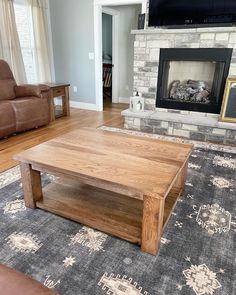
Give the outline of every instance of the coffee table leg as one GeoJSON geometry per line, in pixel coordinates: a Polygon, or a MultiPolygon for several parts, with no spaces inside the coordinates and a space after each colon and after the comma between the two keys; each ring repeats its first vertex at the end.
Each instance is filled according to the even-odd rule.
{"type": "Polygon", "coordinates": [[[174,187],[180,189],[178,190],[182,191],[185,185],[185,183],[187,175],[188,166],[188,162],[186,162],[182,169],[182,170],[179,175],[174,185],[174,187]]]}
{"type": "Polygon", "coordinates": [[[143,213],[142,232],[142,236],[141,247],[142,251],[146,252],[155,256],[159,248],[163,225],[164,205],[164,200],[159,199],[150,197],[148,196],[144,196],[143,213]]]}
{"type": "Polygon", "coordinates": [[[33,170],[30,164],[22,163],[21,162],[20,166],[22,182],[23,187],[24,197],[26,207],[28,207],[34,209],[36,208],[36,201],[37,201],[42,198],[42,193],[41,176],[39,171],[33,170]]]}

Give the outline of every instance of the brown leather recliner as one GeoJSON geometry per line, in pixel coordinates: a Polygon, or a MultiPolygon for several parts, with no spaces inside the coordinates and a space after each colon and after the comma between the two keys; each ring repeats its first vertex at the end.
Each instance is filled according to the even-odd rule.
{"type": "Polygon", "coordinates": [[[4,60],[0,60],[0,138],[5,137],[11,134],[27,130],[45,125],[50,122],[50,88],[46,85],[23,85],[17,86],[15,79],[9,66],[4,60]]]}
{"type": "Polygon", "coordinates": [[[59,295],[59,294],[47,288],[40,283],[29,277],[21,273],[3,265],[0,265],[0,294],[9,295],[59,295]]]}

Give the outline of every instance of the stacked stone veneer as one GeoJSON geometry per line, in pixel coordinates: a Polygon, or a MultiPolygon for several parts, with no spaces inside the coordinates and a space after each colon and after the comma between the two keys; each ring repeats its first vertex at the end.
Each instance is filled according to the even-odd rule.
{"type": "Polygon", "coordinates": [[[131,32],[135,34],[134,51],[134,86],[133,84],[134,91],[138,91],[145,99],[145,110],[154,110],[155,106],[158,74],[159,56],[160,48],[233,48],[233,52],[229,75],[236,75],[236,27],[231,27],[227,28],[210,28],[188,29],[150,29],[137,31],[137,30],[131,32]]]}
{"type": "Polygon", "coordinates": [[[214,142],[215,143],[231,144],[236,145],[236,124],[232,123],[218,122],[218,115],[211,114],[191,112],[187,114],[182,113],[180,111],[163,109],[158,109],[155,111],[146,111],[138,113],[135,113],[129,110],[122,111],[122,114],[125,118],[124,127],[128,129],[136,130],[164,135],[176,136],[194,140],[214,142]]]}

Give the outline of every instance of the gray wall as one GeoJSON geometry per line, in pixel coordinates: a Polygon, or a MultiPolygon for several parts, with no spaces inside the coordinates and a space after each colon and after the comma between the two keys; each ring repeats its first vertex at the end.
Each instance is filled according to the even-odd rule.
{"type": "Polygon", "coordinates": [[[70,98],[77,101],[89,103],[95,103],[95,69],[94,60],[89,60],[88,55],[89,52],[94,52],[94,25],[93,21],[94,17],[93,12],[93,0],[50,0],[50,9],[54,58],[55,72],[55,77],[57,82],[69,82],[71,85],[70,94],[70,98]],[[73,86],[77,86],[79,92],[75,93],[73,92],[73,86]]]}
{"type": "Polygon", "coordinates": [[[102,13],[102,32],[103,50],[103,54],[107,54],[111,56],[112,56],[112,16],[105,13],[102,13]]]}

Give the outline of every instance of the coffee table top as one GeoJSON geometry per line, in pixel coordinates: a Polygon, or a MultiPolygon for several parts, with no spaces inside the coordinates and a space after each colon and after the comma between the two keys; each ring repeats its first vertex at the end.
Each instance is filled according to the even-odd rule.
{"type": "Polygon", "coordinates": [[[81,128],[53,139],[29,149],[15,156],[14,159],[31,164],[33,169],[41,171],[45,171],[59,175],[67,175],[92,185],[98,187],[128,195],[135,198],[143,199],[143,195],[146,195],[158,198],[165,198],[182,167],[186,164],[192,150],[192,144],[183,144],[155,139],[136,136],[132,136],[122,133],[98,130],[90,128],[81,128]]]}

